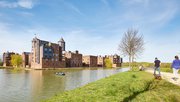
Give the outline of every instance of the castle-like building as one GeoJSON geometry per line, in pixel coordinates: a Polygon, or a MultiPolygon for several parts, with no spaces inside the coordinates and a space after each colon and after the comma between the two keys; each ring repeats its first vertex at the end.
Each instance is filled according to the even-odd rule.
{"type": "Polygon", "coordinates": [[[61,38],[59,42],[58,40],[58,44],[49,42],[47,41],[41,40],[36,37],[32,40],[32,53],[31,68],[39,69],[44,68],[61,68],[66,67],[65,62],[65,60],[63,60],[62,50],[63,52],[65,49],[65,43],[63,39],[61,38]]]}
{"type": "MultiPolygon", "coordinates": [[[[104,67],[105,65],[105,59],[108,58],[110,59],[112,63],[112,67],[121,67],[122,59],[120,56],[116,55],[106,55],[105,57],[101,56],[96,56],[88,55],[84,56],[81,54],[76,50],[75,52],[67,51],[65,49],[65,42],[63,38],[62,38],[56,43],[52,43],[48,41],[41,40],[36,37],[32,39],[32,51],[30,52],[23,52],[22,54],[22,58],[23,62],[22,65],[23,67],[27,67],[35,69],[52,68],[57,68],[76,67],[104,67]]],[[[4,66],[11,66],[10,62],[11,56],[12,54],[16,54],[11,52],[11,53],[8,52],[3,54],[3,58],[4,66]]]]}

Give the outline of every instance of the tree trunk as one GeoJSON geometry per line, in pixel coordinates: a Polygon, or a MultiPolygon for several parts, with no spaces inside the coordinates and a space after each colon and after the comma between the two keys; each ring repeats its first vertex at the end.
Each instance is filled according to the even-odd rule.
{"type": "Polygon", "coordinates": [[[129,56],[129,68],[131,68],[131,56],[129,56]]]}

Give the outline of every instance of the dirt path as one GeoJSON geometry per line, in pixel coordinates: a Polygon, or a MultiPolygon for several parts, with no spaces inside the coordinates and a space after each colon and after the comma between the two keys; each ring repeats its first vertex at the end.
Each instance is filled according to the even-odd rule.
{"type": "MultiPolygon", "coordinates": [[[[177,80],[175,81],[172,79],[173,75],[172,73],[165,72],[161,72],[161,74],[162,78],[176,85],[180,86],[180,79],[177,80]]],[[[154,69],[147,69],[146,72],[153,73],[154,73],[153,70],[154,69]]],[[[179,77],[180,78],[180,74],[179,77]]]]}

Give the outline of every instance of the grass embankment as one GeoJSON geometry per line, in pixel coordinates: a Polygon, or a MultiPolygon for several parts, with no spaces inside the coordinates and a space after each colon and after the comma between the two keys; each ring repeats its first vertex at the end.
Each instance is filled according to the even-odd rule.
{"type": "Polygon", "coordinates": [[[125,102],[129,101],[138,102],[175,102],[179,101],[180,102],[180,87],[172,84],[163,80],[159,81],[160,80],[154,80],[152,75],[148,73],[144,72],[123,72],[125,73],[121,73],[105,78],[89,84],[80,88],[75,89],[70,91],[67,91],[61,94],[58,94],[51,98],[47,100],[44,101],[47,102],[125,102]]]}
{"type": "Polygon", "coordinates": [[[0,69],[4,69],[4,67],[2,66],[0,66],[0,69]]]}

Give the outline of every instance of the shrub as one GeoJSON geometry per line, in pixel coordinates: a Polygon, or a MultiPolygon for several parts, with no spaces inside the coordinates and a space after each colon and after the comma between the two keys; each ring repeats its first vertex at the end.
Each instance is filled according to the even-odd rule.
{"type": "Polygon", "coordinates": [[[17,67],[16,68],[20,66],[22,63],[22,57],[19,55],[12,55],[11,58],[11,65],[12,63],[13,67],[17,67]]]}
{"type": "Polygon", "coordinates": [[[112,63],[110,59],[108,58],[106,58],[105,61],[105,67],[110,68],[112,68],[112,63]]]}
{"type": "Polygon", "coordinates": [[[3,63],[1,59],[0,60],[0,66],[3,66],[3,63]]]}

